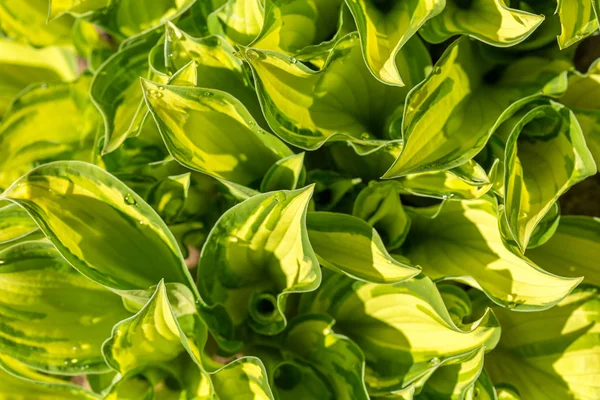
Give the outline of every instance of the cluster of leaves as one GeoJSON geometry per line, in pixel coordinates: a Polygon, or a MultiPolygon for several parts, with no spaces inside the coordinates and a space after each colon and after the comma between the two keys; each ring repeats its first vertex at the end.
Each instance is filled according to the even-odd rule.
{"type": "MultiPolygon", "coordinates": [[[[597,188],[596,165],[600,159],[600,60],[582,74],[573,67],[577,47],[598,30],[600,7],[598,0],[109,0],[49,0],[0,0],[0,399],[397,399],[592,400],[600,398],[600,218],[560,214],[559,197],[580,181],[597,188]]],[[[579,204],[581,212],[598,197],[579,204]]]]}

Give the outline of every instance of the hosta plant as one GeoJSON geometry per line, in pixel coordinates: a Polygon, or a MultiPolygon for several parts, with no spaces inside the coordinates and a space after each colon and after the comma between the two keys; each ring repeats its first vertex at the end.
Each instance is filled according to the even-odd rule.
{"type": "Polygon", "coordinates": [[[0,0],[0,399],[80,399],[435,400],[600,400],[600,181],[596,172],[600,156],[600,2],[593,0],[0,0]]]}

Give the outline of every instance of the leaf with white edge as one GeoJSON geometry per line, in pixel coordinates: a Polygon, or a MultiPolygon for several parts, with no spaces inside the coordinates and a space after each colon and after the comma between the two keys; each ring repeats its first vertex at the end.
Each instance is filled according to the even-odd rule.
{"type": "Polygon", "coordinates": [[[101,128],[101,122],[96,110],[87,97],[90,81],[89,77],[82,77],[73,83],[58,82],[50,84],[33,85],[21,92],[0,124],[0,189],[5,189],[18,178],[36,166],[51,161],[69,159],[94,162],[98,159],[95,143],[101,128]],[[62,116],[57,119],[57,114],[62,116]]]}
{"type": "Polygon", "coordinates": [[[276,161],[264,175],[260,186],[261,192],[266,192],[278,190],[294,190],[305,185],[306,171],[304,167],[304,153],[298,153],[276,161]]]}
{"type": "Polygon", "coordinates": [[[515,45],[523,41],[532,34],[545,19],[544,15],[538,15],[508,7],[503,0],[447,0],[446,5],[442,13],[428,21],[419,32],[426,41],[433,43],[441,43],[455,35],[468,35],[493,46],[506,47],[515,45]]]}
{"type": "Polygon", "coordinates": [[[347,214],[326,212],[308,212],[307,217],[308,235],[313,249],[321,265],[359,280],[376,283],[393,283],[403,281],[419,274],[421,270],[417,267],[399,262],[389,255],[378,233],[371,225],[359,218],[347,214]]]}
{"type": "MultiPolygon", "coordinates": [[[[283,336],[282,347],[290,355],[286,357],[300,365],[310,366],[316,372],[316,376],[322,380],[321,384],[329,389],[326,398],[322,394],[318,399],[369,400],[364,380],[365,359],[361,349],[347,337],[334,333],[334,322],[331,317],[324,315],[302,315],[291,321],[283,336]]],[[[298,398],[307,398],[308,393],[312,392],[316,396],[314,384],[296,369],[294,364],[285,361],[278,365],[274,372],[274,386],[280,398],[284,400],[298,398]],[[304,397],[299,394],[304,390],[304,397]]]]}
{"type": "Polygon", "coordinates": [[[586,145],[585,139],[574,114],[563,106],[555,102],[545,103],[526,108],[507,121],[512,130],[507,142],[504,163],[505,214],[510,232],[523,253],[526,249],[530,238],[535,228],[550,210],[561,195],[574,185],[597,172],[593,158],[586,145]]]}
{"type": "Polygon", "coordinates": [[[562,216],[555,233],[545,244],[527,252],[528,257],[549,272],[559,275],[571,277],[584,276],[584,282],[600,286],[600,272],[597,266],[597,262],[600,258],[600,218],[577,216],[562,216]]]}
{"type": "Polygon", "coordinates": [[[306,212],[313,190],[311,186],[300,190],[271,192],[254,196],[235,206],[224,213],[213,228],[202,251],[198,267],[197,285],[203,301],[203,316],[211,330],[223,347],[236,349],[240,344],[241,334],[250,327],[258,333],[272,335],[280,332],[287,326],[283,311],[287,294],[311,291],[318,287],[321,279],[321,271],[316,257],[309,241],[306,225],[306,212]]]}
{"type": "Polygon", "coordinates": [[[565,278],[548,273],[527,259],[512,252],[504,246],[499,230],[497,206],[494,200],[484,197],[476,200],[447,202],[435,219],[426,218],[416,213],[411,213],[412,225],[410,234],[404,246],[404,253],[411,261],[420,265],[426,275],[436,280],[443,279],[457,280],[482,290],[496,304],[518,311],[534,311],[547,309],[555,305],[571,292],[580,283],[582,278],[565,278]]]}
{"type": "Polygon", "coordinates": [[[184,283],[194,287],[176,242],[164,223],[151,207],[139,196],[113,176],[94,165],[75,161],[59,161],[39,166],[18,180],[0,195],[0,199],[8,200],[24,208],[36,222],[66,260],[85,276],[115,291],[138,289],[144,290],[160,281],[184,283]]]}
{"type": "Polygon", "coordinates": [[[436,64],[431,74],[409,94],[402,122],[402,132],[405,145],[398,159],[385,174],[383,178],[392,178],[419,172],[447,170],[465,163],[481,151],[496,128],[521,106],[540,94],[552,95],[562,93],[566,87],[566,71],[571,68],[570,63],[559,59],[550,61],[540,58],[524,58],[505,66],[494,65],[482,57],[482,45],[462,37],[451,44],[436,64]]]}
{"type": "Polygon", "coordinates": [[[519,400],[519,397],[511,398],[505,398],[499,397],[501,391],[499,388],[495,387],[485,368],[484,368],[475,383],[473,396],[478,400],[519,400]]]}
{"type": "Polygon", "coordinates": [[[396,66],[396,57],[400,50],[425,22],[444,10],[445,0],[347,0],[346,4],[352,12],[360,35],[363,52],[366,62],[370,70],[377,79],[387,84],[399,86],[405,85],[402,73],[396,66]]]}
{"type": "Polygon", "coordinates": [[[100,396],[74,384],[68,382],[31,369],[15,360],[12,359],[5,355],[0,355],[0,400],[100,400],[100,396]]]}
{"type": "Polygon", "coordinates": [[[238,57],[234,56],[235,50],[223,37],[213,35],[200,38],[195,38],[182,31],[170,22],[166,28],[164,51],[167,56],[165,60],[168,71],[174,74],[192,60],[196,62],[196,71],[197,80],[195,86],[208,89],[214,89],[227,92],[241,102],[252,115],[258,125],[264,128],[268,128],[261,109],[256,93],[246,72],[243,67],[243,62],[238,57]]]}
{"type": "Polygon", "coordinates": [[[26,2],[11,0],[0,0],[0,26],[4,36],[27,42],[36,47],[42,47],[54,45],[66,45],[70,44],[70,33],[74,19],[69,16],[54,21],[48,22],[48,0],[29,0],[26,2]]]}
{"type": "MultiPolygon", "coordinates": [[[[555,233],[561,217],[559,204],[557,201],[544,216],[532,232],[527,245],[527,249],[532,249],[542,245],[548,241],[555,233]]],[[[500,232],[506,246],[510,248],[513,252],[520,254],[524,254],[515,240],[508,225],[508,221],[505,215],[505,205],[500,205],[498,209],[498,219],[500,232]]]]}
{"type": "Polygon", "coordinates": [[[517,389],[511,385],[505,384],[496,385],[497,399],[500,400],[523,400],[519,393],[517,389]]]}
{"type": "Polygon", "coordinates": [[[375,228],[380,235],[384,234],[383,242],[388,250],[392,250],[401,246],[409,232],[411,222],[404,209],[401,202],[400,197],[399,185],[395,182],[379,182],[371,181],[367,187],[361,190],[356,198],[353,206],[352,215],[362,219],[375,228]]]}
{"type": "Polygon", "coordinates": [[[560,98],[560,102],[574,110],[596,110],[600,111],[600,61],[595,61],[589,68],[587,72],[583,74],[575,70],[569,75],[568,82],[568,87],[564,95],[560,98]]]}
{"type": "Polygon", "coordinates": [[[594,0],[573,0],[569,1],[563,0],[558,0],[558,4],[557,13],[560,19],[561,30],[561,34],[557,37],[559,46],[562,50],[578,42],[597,31],[599,27],[599,23],[597,14],[600,10],[594,10],[594,0]]]}
{"type": "Polygon", "coordinates": [[[430,279],[422,275],[402,283],[391,285],[361,283],[339,274],[329,274],[318,291],[301,296],[300,310],[304,312],[327,313],[336,320],[335,331],[348,337],[362,349],[366,360],[365,382],[372,396],[383,395],[405,388],[444,365],[463,361],[471,356],[473,351],[484,345],[488,351],[494,348],[500,336],[500,327],[493,313],[486,310],[482,318],[468,325],[457,327],[452,320],[437,289],[430,279]]]}
{"type": "Polygon", "coordinates": [[[115,2],[111,2],[110,6],[95,18],[94,22],[110,33],[121,38],[136,38],[153,30],[162,26],[166,23],[177,18],[191,7],[196,2],[193,0],[155,0],[150,3],[144,0],[122,0],[115,2]]]}
{"type": "MultiPolygon", "coordinates": [[[[243,48],[239,53],[251,66],[258,95],[266,118],[274,132],[285,141],[300,148],[312,150],[319,148],[327,141],[350,141],[370,148],[382,146],[389,141],[388,130],[400,116],[398,112],[410,87],[402,88],[386,85],[375,79],[364,64],[357,34],[349,34],[336,43],[323,69],[315,72],[296,60],[277,52],[243,48]]],[[[413,52],[399,55],[408,59],[411,54],[411,63],[402,62],[406,68],[430,62],[425,48],[416,38],[404,48],[410,48],[413,52]]],[[[419,68],[413,68],[418,75],[419,68]]]]}
{"type": "Polygon", "coordinates": [[[90,96],[103,117],[105,130],[105,136],[103,152],[109,153],[115,150],[129,137],[135,136],[139,133],[144,115],[143,95],[139,83],[140,77],[147,75],[148,67],[148,53],[153,45],[153,40],[147,40],[121,49],[98,68],[91,84],[90,96]]]}
{"type": "Polygon", "coordinates": [[[255,39],[262,29],[264,18],[264,2],[260,0],[228,0],[225,4],[208,16],[208,27],[211,34],[225,37],[232,43],[243,45],[247,45],[255,39]]]}
{"type": "Polygon", "coordinates": [[[68,264],[47,240],[22,242],[0,251],[0,288],[2,295],[0,302],[0,351],[5,354],[33,368],[51,373],[72,374],[103,372],[108,370],[101,353],[102,342],[109,336],[113,325],[129,315],[123,307],[120,297],[80,274],[68,264]]]}
{"type": "Polygon", "coordinates": [[[217,90],[184,86],[172,86],[156,84],[143,79],[144,96],[148,106],[158,126],[166,146],[175,159],[188,168],[243,185],[247,185],[260,180],[275,162],[292,154],[291,150],[278,138],[260,128],[245,107],[233,96],[228,93],[217,90]]]}
{"type": "Polygon", "coordinates": [[[255,357],[243,357],[232,362],[220,369],[210,375],[214,390],[220,400],[275,400],[268,382],[268,378],[263,364],[261,360],[255,357]]]}
{"type": "MultiPolygon", "coordinates": [[[[152,295],[136,314],[116,325],[113,330],[112,335],[103,345],[102,351],[107,361],[112,368],[124,374],[147,365],[173,362],[178,356],[187,352],[194,362],[200,364],[200,350],[197,345],[204,345],[206,338],[206,332],[196,313],[195,300],[193,295],[189,289],[182,285],[171,285],[169,291],[162,280],[152,295]]],[[[134,302],[129,305],[134,306],[134,302]]]]}
{"type": "Polygon", "coordinates": [[[460,363],[441,367],[434,372],[431,377],[427,380],[422,393],[418,398],[424,400],[443,399],[460,400],[474,397],[476,388],[475,384],[483,369],[485,348],[481,348],[472,352],[472,354],[460,363]]]}
{"type": "Polygon", "coordinates": [[[516,388],[523,399],[571,400],[580,399],[595,399],[600,397],[600,347],[597,342],[600,331],[600,298],[597,287],[584,287],[577,289],[554,308],[538,313],[516,313],[506,310],[498,309],[497,314],[503,328],[502,337],[496,349],[486,356],[486,369],[495,383],[509,383],[516,388]]]}
{"type": "Polygon", "coordinates": [[[8,204],[0,208],[0,250],[17,242],[21,239],[29,238],[34,236],[33,234],[38,231],[38,227],[34,220],[28,215],[26,211],[14,204],[8,204]]]}
{"type": "Polygon", "coordinates": [[[334,35],[336,24],[339,20],[343,0],[297,0],[287,1],[265,0],[264,21],[261,31],[257,38],[251,43],[251,47],[259,49],[276,51],[297,56],[298,52],[307,54],[309,47],[316,47],[328,40],[334,35]]]}
{"type": "Polygon", "coordinates": [[[71,81],[77,77],[77,54],[71,49],[64,47],[53,46],[40,49],[33,48],[28,45],[0,37],[0,68],[3,72],[0,76],[0,117],[5,114],[14,98],[19,92],[31,84],[49,82],[60,80],[71,81]]]}
{"type": "MultiPolygon", "coordinates": [[[[473,160],[469,160],[468,162],[457,167],[445,171],[425,172],[413,174],[409,174],[396,179],[402,192],[414,195],[444,199],[453,199],[458,200],[479,198],[488,192],[492,187],[492,181],[482,167],[473,160]]],[[[497,168],[497,163],[496,166],[490,172],[490,176],[496,174],[497,168]]]]}
{"type": "Polygon", "coordinates": [[[106,7],[110,4],[111,0],[50,0],[48,18],[49,22],[68,13],[78,17],[91,14],[106,7]]]}
{"type": "Polygon", "coordinates": [[[178,219],[182,212],[188,197],[191,181],[191,173],[174,176],[170,176],[166,179],[156,184],[149,192],[147,197],[147,201],[167,224],[172,224],[178,219]]]}

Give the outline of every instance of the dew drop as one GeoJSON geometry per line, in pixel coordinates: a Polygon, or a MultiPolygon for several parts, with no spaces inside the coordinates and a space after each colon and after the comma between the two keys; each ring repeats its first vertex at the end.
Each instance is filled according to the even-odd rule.
{"type": "Polygon", "coordinates": [[[139,222],[140,225],[145,225],[145,221],[141,220],[139,222]]]}
{"type": "Polygon", "coordinates": [[[360,136],[361,139],[364,140],[368,140],[370,136],[369,135],[368,133],[362,133],[360,136]]]}
{"type": "Polygon", "coordinates": [[[292,56],[289,60],[289,61],[291,64],[295,64],[297,63],[297,59],[293,57],[292,56]]]}
{"type": "Polygon", "coordinates": [[[246,55],[249,60],[256,60],[258,57],[259,59],[259,53],[254,50],[251,49],[246,52],[246,55]]]}
{"type": "Polygon", "coordinates": [[[137,202],[133,196],[133,195],[129,193],[128,192],[124,198],[125,203],[129,205],[136,205],[137,203],[137,202]]]}
{"type": "Polygon", "coordinates": [[[150,96],[154,96],[156,94],[156,90],[154,89],[150,89],[145,93],[150,96]]]}
{"type": "Polygon", "coordinates": [[[390,259],[388,259],[387,262],[388,264],[392,264],[394,262],[390,259]]]}
{"type": "Polygon", "coordinates": [[[163,93],[159,92],[158,91],[155,95],[156,98],[160,98],[163,97],[163,93]]]}
{"type": "Polygon", "coordinates": [[[72,349],[72,351],[77,351],[80,349],[76,346],[73,346],[72,349]]]}
{"type": "Polygon", "coordinates": [[[232,243],[236,243],[238,242],[238,238],[236,237],[230,237],[229,241],[232,243]]]}
{"type": "Polygon", "coordinates": [[[441,74],[441,68],[436,66],[436,67],[433,68],[431,74],[433,75],[437,75],[441,74]]]}
{"type": "Polygon", "coordinates": [[[252,125],[251,126],[255,124],[255,122],[253,120],[249,120],[247,121],[248,125],[252,125]]]}
{"type": "Polygon", "coordinates": [[[203,93],[204,98],[205,97],[209,97],[213,95],[213,93],[207,91],[203,93]]]}
{"type": "Polygon", "coordinates": [[[76,364],[79,360],[75,358],[74,358],[70,360],[71,365],[72,364],[76,364]]]}
{"type": "Polygon", "coordinates": [[[442,197],[443,200],[447,200],[448,199],[448,195],[446,194],[445,193],[442,197]]]}
{"type": "Polygon", "coordinates": [[[435,366],[439,365],[441,361],[440,360],[439,358],[435,357],[433,358],[428,362],[432,365],[435,366]]]}

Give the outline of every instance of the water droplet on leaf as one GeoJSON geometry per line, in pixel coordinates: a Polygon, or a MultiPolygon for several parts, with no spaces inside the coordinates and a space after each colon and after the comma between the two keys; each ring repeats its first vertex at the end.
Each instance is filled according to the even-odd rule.
{"type": "Polygon", "coordinates": [[[128,193],[124,198],[125,203],[129,205],[136,205],[137,203],[137,201],[135,199],[132,194],[128,193]]]}

